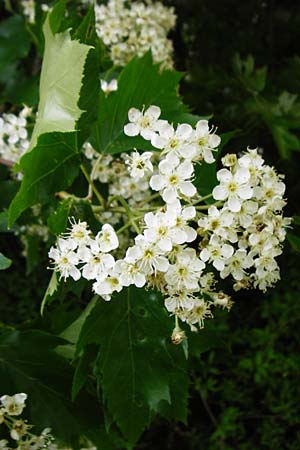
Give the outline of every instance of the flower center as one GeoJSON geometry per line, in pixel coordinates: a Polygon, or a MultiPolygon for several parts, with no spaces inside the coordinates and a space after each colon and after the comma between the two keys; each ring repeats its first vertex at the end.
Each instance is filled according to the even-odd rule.
{"type": "Polygon", "coordinates": [[[175,185],[177,185],[179,180],[178,179],[177,175],[171,175],[169,178],[169,183],[174,186],[175,185]]]}
{"type": "Polygon", "coordinates": [[[228,188],[229,192],[236,192],[237,188],[237,184],[235,182],[231,182],[228,184],[228,188]]]}

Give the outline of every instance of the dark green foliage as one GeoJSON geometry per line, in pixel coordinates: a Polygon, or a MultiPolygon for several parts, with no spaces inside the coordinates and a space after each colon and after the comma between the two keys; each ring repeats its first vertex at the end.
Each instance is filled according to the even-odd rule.
{"type": "MultiPolygon", "coordinates": [[[[129,442],[133,445],[143,430],[151,421],[154,412],[163,411],[167,416],[186,422],[187,406],[187,391],[188,385],[183,350],[172,345],[168,340],[172,330],[172,325],[166,313],[161,308],[159,296],[151,293],[147,294],[138,288],[129,288],[115,296],[112,302],[105,303],[100,299],[91,311],[83,325],[76,348],[78,353],[88,344],[101,344],[94,369],[97,381],[103,393],[104,401],[110,413],[129,442]],[[175,406],[174,411],[171,406],[174,400],[175,406]],[[107,319],[112,316],[113,321],[107,319]],[[178,379],[180,383],[174,381],[178,379]]],[[[87,355],[83,354],[84,360],[87,355]]]]}
{"type": "MultiPolygon", "coordinates": [[[[104,71],[109,65],[103,44],[96,39],[93,29],[94,15],[91,7],[85,15],[76,2],[57,2],[50,20],[51,32],[63,32],[69,29],[72,40],[95,47],[88,52],[82,73],[82,83],[76,104],[81,113],[73,129],[39,133],[37,145],[22,159],[20,166],[25,173],[20,189],[18,181],[9,179],[7,167],[0,167],[1,213],[0,220],[1,240],[0,269],[1,279],[0,330],[0,394],[25,391],[29,395],[28,418],[39,428],[51,426],[57,437],[76,447],[79,435],[89,436],[100,450],[133,448],[141,450],[300,450],[299,328],[300,314],[299,252],[300,140],[300,57],[299,50],[300,10],[297,2],[266,2],[255,0],[249,2],[196,0],[167,0],[162,3],[174,5],[179,16],[177,28],[174,34],[176,67],[183,72],[161,72],[152,63],[150,53],[140,59],[135,59],[123,70],[112,68],[110,74],[118,74],[119,90],[106,97],[99,89],[99,67],[104,71]],[[289,245],[281,259],[282,282],[267,294],[255,292],[233,293],[235,303],[231,312],[216,311],[215,317],[200,333],[189,335],[187,361],[182,347],[169,343],[174,321],[165,312],[160,298],[133,288],[113,297],[111,303],[95,299],[90,306],[90,284],[59,281],[55,273],[44,298],[42,318],[39,313],[43,296],[50,278],[47,254],[53,235],[66,231],[69,215],[88,222],[94,234],[101,228],[89,203],[69,198],[61,202],[52,195],[67,188],[81,197],[86,196],[79,173],[81,145],[92,132],[92,142],[99,152],[116,153],[137,147],[143,150],[152,149],[150,144],[138,138],[130,139],[122,133],[129,107],[146,108],[151,104],[158,104],[170,121],[195,123],[202,115],[209,116],[223,138],[218,158],[226,152],[240,152],[249,147],[263,147],[265,160],[286,175],[288,205],[286,214],[297,217],[288,235],[289,245]],[[26,263],[19,242],[11,233],[19,229],[15,223],[7,233],[8,206],[15,195],[9,212],[11,224],[22,214],[17,223],[36,223],[29,207],[37,203],[45,203],[41,218],[51,231],[50,241],[42,242],[32,236],[28,239],[26,263]],[[178,84],[182,76],[181,95],[196,115],[185,107],[178,93],[178,84]],[[69,13],[67,17],[62,16],[66,3],[69,13]]],[[[8,16],[0,24],[0,94],[3,111],[14,111],[23,101],[32,106],[38,104],[38,81],[44,44],[41,25],[46,15],[38,6],[37,24],[28,25],[20,15],[8,16]]],[[[204,171],[202,166],[197,167],[200,192],[205,196],[214,185],[219,160],[204,171]]]]}

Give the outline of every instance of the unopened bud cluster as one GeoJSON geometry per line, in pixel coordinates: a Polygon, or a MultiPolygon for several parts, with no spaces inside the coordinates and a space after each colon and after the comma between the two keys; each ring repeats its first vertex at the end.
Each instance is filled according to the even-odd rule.
{"type": "MultiPolygon", "coordinates": [[[[164,295],[166,308],[171,313],[190,325],[192,330],[203,327],[205,319],[212,317],[212,307],[231,309],[232,301],[228,295],[217,288],[218,279],[232,278],[235,290],[253,287],[264,291],[278,281],[280,275],[276,257],[282,253],[282,245],[291,219],[283,217],[285,187],[282,176],[264,162],[258,151],[249,149],[240,157],[230,154],[222,158],[223,168],[217,172],[218,183],[210,194],[204,197],[199,196],[195,182],[195,164],[215,162],[214,154],[221,141],[214,128],[209,127],[207,120],[200,120],[194,128],[188,124],[180,124],[176,127],[160,118],[161,112],[159,107],[153,105],[144,111],[130,109],[124,131],[127,136],[140,136],[151,143],[158,151],[140,153],[136,151],[116,157],[105,155],[97,157],[89,144],[85,148],[86,154],[91,159],[93,178],[108,184],[108,206],[99,215],[101,222],[107,222],[94,238],[85,222],[73,223],[69,233],[59,238],[56,246],[51,249],[49,255],[54,260],[54,267],[64,279],[71,277],[76,280],[82,277],[93,281],[93,292],[110,301],[112,294],[130,285],[156,289],[164,295]]],[[[196,181],[201,185],[201,179],[196,181]]]]}

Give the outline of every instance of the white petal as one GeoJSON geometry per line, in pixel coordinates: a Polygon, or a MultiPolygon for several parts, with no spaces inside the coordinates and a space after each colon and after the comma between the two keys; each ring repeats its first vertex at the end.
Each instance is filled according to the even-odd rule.
{"type": "Polygon", "coordinates": [[[209,133],[209,129],[208,122],[207,120],[201,120],[197,122],[196,127],[197,134],[200,134],[198,135],[203,136],[209,133]]]}
{"type": "Polygon", "coordinates": [[[185,220],[189,220],[195,217],[196,215],[196,210],[194,206],[188,206],[190,207],[185,207],[182,211],[182,216],[184,219],[185,220]]]}
{"type": "Polygon", "coordinates": [[[152,138],[151,139],[151,143],[153,146],[154,147],[158,149],[163,149],[167,144],[167,139],[156,134],[153,134],[152,138]]]}
{"type": "Polygon", "coordinates": [[[219,185],[214,188],[212,192],[214,200],[224,200],[226,199],[228,195],[228,191],[221,185],[219,185]]]}
{"type": "Polygon", "coordinates": [[[108,87],[110,91],[116,91],[118,88],[118,84],[116,79],[112,79],[109,84],[108,87]]]}
{"type": "Polygon", "coordinates": [[[130,108],[128,112],[128,118],[130,122],[136,122],[142,115],[141,111],[135,108],[130,108]]]}
{"type": "MultiPolygon", "coordinates": [[[[229,258],[233,255],[234,250],[232,246],[227,244],[224,244],[221,249],[221,252],[222,256],[228,259],[229,258]]],[[[221,268],[220,270],[222,270],[221,268]]]]}
{"type": "Polygon", "coordinates": [[[235,180],[239,182],[240,183],[246,183],[249,181],[250,177],[250,173],[248,169],[244,168],[239,168],[236,172],[234,176],[235,180]]]}
{"type": "Polygon", "coordinates": [[[180,192],[184,195],[188,197],[190,197],[194,196],[197,192],[197,190],[195,186],[190,182],[185,181],[180,183],[179,188],[180,192]]]}
{"type": "Polygon", "coordinates": [[[146,279],[144,275],[140,273],[137,273],[134,278],[134,282],[135,286],[140,288],[144,286],[146,282],[146,279]]]}
{"type": "Polygon", "coordinates": [[[218,271],[222,271],[223,270],[225,265],[223,260],[221,259],[216,259],[213,261],[213,265],[218,271]]]}
{"type": "Polygon", "coordinates": [[[124,131],[125,135],[130,136],[130,137],[137,136],[139,133],[139,128],[136,124],[132,123],[131,123],[124,125],[124,131]]]}
{"type": "Polygon", "coordinates": [[[162,190],[165,186],[166,184],[165,179],[163,176],[159,175],[153,175],[150,180],[150,186],[153,190],[158,191],[162,190]]]}
{"type": "Polygon", "coordinates": [[[250,186],[245,184],[246,185],[239,186],[237,190],[238,195],[243,199],[249,199],[251,198],[253,194],[253,190],[250,186]]]}
{"type": "Polygon", "coordinates": [[[210,256],[210,252],[205,248],[200,252],[200,256],[201,260],[205,262],[209,260],[210,256]]]}
{"type": "Polygon", "coordinates": [[[170,238],[163,238],[165,239],[160,239],[157,243],[158,247],[164,252],[168,252],[172,250],[172,242],[170,238]]]}
{"type": "Polygon", "coordinates": [[[223,168],[217,172],[217,178],[220,182],[227,183],[231,181],[233,177],[231,173],[228,169],[223,168]]]}
{"type": "Polygon", "coordinates": [[[146,140],[147,140],[151,141],[155,133],[154,131],[148,128],[144,128],[146,129],[141,129],[140,132],[141,136],[146,140]]]}
{"type": "Polygon", "coordinates": [[[189,139],[191,135],[193,130],[191,126],[188,124],[179,124],[176,130],[176,136],[180,138],[181,139],[185,140],[189,139]]]}
{"type": "Polygon", "coordinates": [[[177,171],[178,174],[181,178],[186,179],[190,177],[193,173],[194,172],[194,168],[192,163],[188,161],[185,161],[179,165],[177,171]]]}
{"type": "Polygon", "coordinates": [[[145,115],[146,115],[150,117],[155,120],[157,120],[159,117],[161,113],[161,109],[158,106],[152,105],[145,111],[145,115]]]}
{"type": "Polygon", "coordinates": [[[156,260],[157,264],[156,265],[157,269],[162,272],[166,272],[167,271],[169,267],[169,263],[167,259],[163,257],[157,257],[156,260]]]}
{"type": "Polygon", "coordinates": [[[207,148],[205,148],[203,152],[204,160],[206,163],[211,164],[215,161],[215,159],[211,150],[207,148]]]}
{"type": "Polygon", "coordinates": [[[167,203],[173,203],[177,198],[177,192],[175,188],[166,188],[163,192],[162,199],[167,203]]]}
{"type": "Polygon", "coordinates": [[[221,142],[221,138],[217,135],[215,134],[213,134],[209,136],[208,143],[210,147],[214,148],[218,147],[221,142]]]}
{"type": "Polygon", "coordinates": [[[81,272],[75,267],[71,267],[70,270],[70,276],[76,281],[78,281],[81,277],[81,272]]]}
{"type": "Polygon", "coordinates": [[[230,210],[230,211],[235,212],[239,212],[241,208],[241,203],[239,199],[235,196],[231,196],[228,200],[228,206],[230,210]]]}

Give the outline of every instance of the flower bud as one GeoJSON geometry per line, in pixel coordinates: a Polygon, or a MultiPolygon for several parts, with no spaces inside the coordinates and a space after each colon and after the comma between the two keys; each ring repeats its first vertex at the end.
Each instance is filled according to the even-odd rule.
{"type": "Polygon", "coordinates": [[[176,326],[173,331],[171,336],[171,340],[173,344],[178,345],[185,339],[186,339],[186,335],[184,331],[180,329],[180,327],[176,326]]]}

